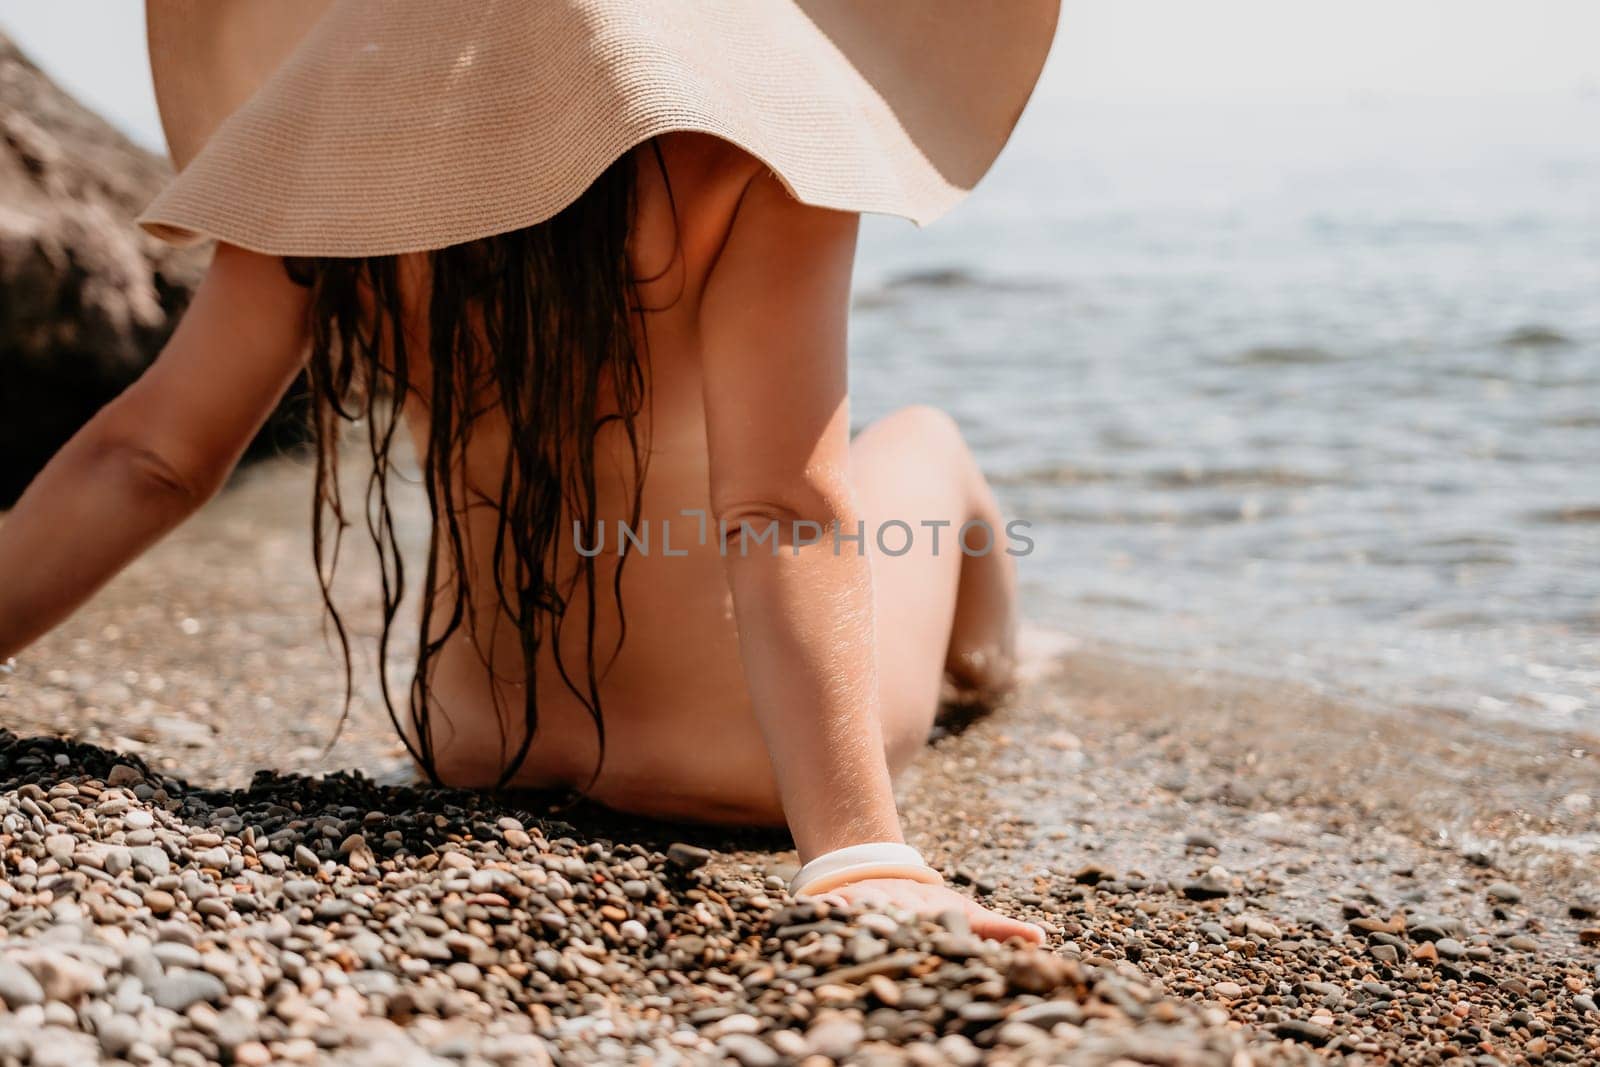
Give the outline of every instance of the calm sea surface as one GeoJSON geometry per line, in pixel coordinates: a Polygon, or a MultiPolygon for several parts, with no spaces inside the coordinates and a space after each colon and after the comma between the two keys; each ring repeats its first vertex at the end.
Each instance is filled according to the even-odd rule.
{"type": "Polygon", "coordinates": [[[928,232],[876,219],[865,229],[853,334],[853,386],[858,423],[908,402],[938,403],[957,416],[1011,511],[1033,523],[1037,550],[1022,563],[1030,617],[1062,631],[1178,662],[1230,668],[1392,703],[1427,704],[1554,725],[1600,729],[1600,93],[1468,100],[1391,99],[1039,101],[981,193],[928,232]]]}

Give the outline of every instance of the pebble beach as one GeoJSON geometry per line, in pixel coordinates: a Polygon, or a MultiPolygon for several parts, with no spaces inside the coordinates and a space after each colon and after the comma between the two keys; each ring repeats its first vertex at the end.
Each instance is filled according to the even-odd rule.
{"type": "MultiPolygon", "coordinates": [[[[1042,948],[978,940],[961,917],[858,913],[787,895],[797,859],[786,834],[639,821],[566,797],[419,786],[375,694],[376,576],[355,544],[336,587],[354,642],[352,699],[311,567],[311,482],[294,401],[279,410],[226,492],[14,663],[0,664],[0,1067],[735,1065],[739,1067],[1274,1067],[1600,1065],[1600,635],[1595,411],[1600,153],[1572,132],[1595,127],[1592,85],[1480,97],[1371,93],[1081,93],[1048,77],[983,192],[931,234],[869,219],[853,304],[852,410],[867,420],[918,398],[953,412],[1010,513],[1028,516],[1041,550],[1021,572],[1031,626],[1023,687],[1003,708],[940,728],[898,787],[907,837],[953,885],[1048,932],[1042,948]]],[[[9,38],[0,26],[0,335],[0,502],[13,499],[47,455],[154,356],[190,301],[205,256],[164,247],[131,225],[171,170],[56,86],[9,38]]],[[[116,67],[63,17],[34,40],[84,66],[116,67]]],[[[396,487],[403,550],[415,555],[429,524],[415,485],[396,487]]],[[[1462,10],[1442,51],[1429,24],[1415,56],[1458,52],[1472,13],[1462,10]]],[[[1516,50],[1510,22],[1495,24],[1493,72],[1516,50]]],[[[137,49],[139,34],[99,11],[100,33],[137,49]]]]}
{"type": "MultiPolygon", "coordinates": [[[[1139,666],[1095,646],[1059,640],[1011,705],[931,743],[901,789],[908,835],[955,884],[1051,932],[1040,951],[976,940],[959,919],[845,914],[785,895],[796,857],[781,835],[645,823],[536,796],[494,796],[393,784],[403,763],[387,722],[361,695],[341,729],[342,666],[324,642],[305,542],[303,470],[287,460],[258,467],[0,677],[0,1002],[0,1063],[735,1064],[1092,1064],[1242,1067],[1253,1064],[1580,1064],[1600,1061],[1599,738],[1483,723],[1424,709],[1366,709],[1243,679],[1139,666]]],[[[359,609],[361,566],[353,565],[349,589],[359,609]]]]}

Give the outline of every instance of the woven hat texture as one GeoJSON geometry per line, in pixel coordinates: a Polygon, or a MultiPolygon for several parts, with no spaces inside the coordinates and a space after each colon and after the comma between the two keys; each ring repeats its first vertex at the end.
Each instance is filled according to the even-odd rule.
{"type": "Polygon", "coordinates": [[[617,158],[654,135],[693,130],[724,138],[763,161],[800,201],[827,208],[898,215],[926,224],[956,204],[994,162],[1033,88],[1053,35],[1059,0],[147,0],[150,56],[164,126],[179,174],[139,219],[151,233],[178,244],[213,238],[278,255],[359,256],[433,249],[538,223],[570,204],[617,158]]]}

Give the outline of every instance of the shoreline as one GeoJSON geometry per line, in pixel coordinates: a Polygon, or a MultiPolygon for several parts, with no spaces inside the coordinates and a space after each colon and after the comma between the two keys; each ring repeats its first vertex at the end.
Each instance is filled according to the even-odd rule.
{"type": "Polygon", "coordinates": [[[216,1055],[340,1062],[444,1062],[511,1048],[527,1062],[581,1062],[600,1051],[643,1062],[860,1063],[1583,1063],[1600,1056],[1600,849],[1600,739],[1432,711],[1374,712],[1311,693],[1210,672],[1167,670],[1082,647],[1050,662],[1010,706],[928,747],[900,789],[908,836],[959,884],[1054,931],[1045,956],[960,941],[960,930],[790,913],[777,882],[794,860],[776,835],[652,824],[589,812],[531,812],[509,800],[383,788],[339,774],[321,781],[269,776],[242,794],[257,769],[307,773],[393,768],[400,749],[382,715],[363,702],[325,756],[343,685],[338,660],[316,637],[321,613],[305,550],[303,496],[269,474],[248,476],[0,677],[4,724],[18,735],[70,732],[98,749],[7,739],[0,791],[6,872],[34,879],[3,897],[0,979],[64,952],[97,974],[68,1010],[47,999],[26,1015],[83,1057],[68,1016],[106,1048],[97,1018],[123,994],[144,1026],[190,1033],[198,1060],[174,1046],[148,1062],[207,1062],[216,1055]],[[527,909],[467,902],[510,879],[531,892],[575,862],[569,884],[621,911],[614,939],[569,895],[565,922],[587,935],[527,925],[527,909]],[[232,952],[279,976],[258,986],[224,975],[224,992],[173,1012],[150,994],[232,952]],[[170,872],[85,870],[129,833],[119,819],[148,808],[170,872]],[[417,911],[441,917],[445,954],[388,920],[417,911]],[[146,798],[130,775],[105,799],[117,751],[149,761],[146,798]],[[668,857],[674,843],[715,851],[689,881],[668,857]],[[354,856],[393,829],[405,853],[354,856]],[[90,900],[106,892],[125,906],[103,923],[90,900]],[[289,942],[261,924],[272,912],[293,916],[289,942]],[[612,900],[608,886],[641,880],[646,897],[612,900]],[[122,994],[129,965],[144,968],[144,990],[122,994]],[[238,1037],[230,1052],[212,1031],[224,1015],[238,1037]],[[136,965],[118,955],[130,940],[150,942],[136,965]],[[298,803],[309,813],[295,823],[270,806],[298,803]],[[443,837],[428,839],[424,815],[446,819],[443,837]],[[620,936],[629,918],[644,926],[643,941],[620,936]],[[250,843],[238,821],[270,831],[250,843]],[[160,945],[168,934],[201,956],[160,945]]]}

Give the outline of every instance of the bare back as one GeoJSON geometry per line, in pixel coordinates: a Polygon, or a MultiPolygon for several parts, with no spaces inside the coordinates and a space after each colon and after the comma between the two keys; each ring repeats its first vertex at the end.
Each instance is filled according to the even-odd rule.
{"type": "MultiPolygon", "coordinates": [[[[627,637],[610,593],[619,558],[619,524],[629,520],[634,491],[627,445],[618,432],[602,432],[597,448],[615,462],[602,464],[597,486],[601,541],[584,543],[597,565],[594,649],[604,667],[601,690],[607,737],[603,772],[592,793],[603,802],[647,789],[657,796],[699,760],[704,741],[695,713],[744,688],[730,594],[710,519],[708,464],[699,349],[701,298],[746,189],[765,172],[753,158],[715,138],[685,134],[659,139],[671,190],[648,145],[636,151],[639,201],[629,248],[645,313],[641,349],[647,353],[650,403],[641,420],[648,470],[637,537],[623,572],[622,599],[627,637]]],[[[470,589],[490,591],[475,598],[476,613],[442,652],[433,685],[434,744],[441,775],[452,784],[490,785],[521,738],[526,671],[514,624],[498,608],[490,559],[498,519],[489,508],[468,511],[465,527],[470,589]]],[[[533,671],[540,714],[539,730],[517,784],[538,786],[582,785],[600,756],[593,721],[558,671],[556,646],[547,642],[533,671]]],[[[463,498],[497,484],[506,459],[506,421],[491,414],[475,426],[468,441],[463,498]]],[[[569,678],[583,678],[588,606],[579,598],[562,621],[560,653],[569,678]]],[[[746,715],[749,737],[721,739],[765,761],[754,719],[746,715]]],[[[578,541],[564,533],[559,566],[564,574],[579,566],[578,541]]],[[[406,416],[419,451],[425,446],[426,414],[413,403],[406,416]]],[[[708,782],[684,783],[685,792],[703,799],[708,782]]]]}

